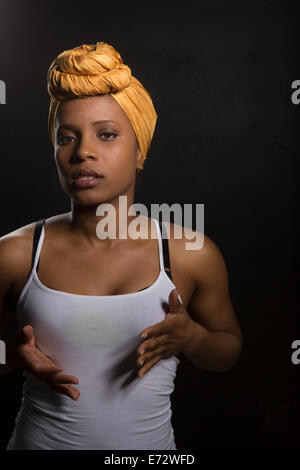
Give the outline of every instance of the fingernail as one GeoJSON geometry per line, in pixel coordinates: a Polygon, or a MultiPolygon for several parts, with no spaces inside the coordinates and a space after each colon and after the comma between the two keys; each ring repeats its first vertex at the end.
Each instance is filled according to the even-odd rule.
{"type": "Polygon", "coordinates": [[[141,336],[143,338],[145,338],[149,335],[147,333],[143,333],[141,336]]]}

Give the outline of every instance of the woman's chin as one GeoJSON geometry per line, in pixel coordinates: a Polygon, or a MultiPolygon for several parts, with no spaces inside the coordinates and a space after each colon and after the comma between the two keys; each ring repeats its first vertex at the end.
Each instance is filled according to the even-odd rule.
{"type": "Polygon", "coordinates": [[[84,193],[82,192],[71,192],[73,193],[68,193],[68,197],[72,200],[72,202],[78,205],[84,206],[86,207],[93,206],[97,207],[99,205],[110,201],[109,200],[108,198],[103,196],[92,194],[94,195],[84,193]]]}

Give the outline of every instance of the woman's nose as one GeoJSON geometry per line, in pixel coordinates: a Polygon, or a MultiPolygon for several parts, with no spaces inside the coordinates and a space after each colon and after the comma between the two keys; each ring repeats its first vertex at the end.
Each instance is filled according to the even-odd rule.
{"type": "Polygon", "coordinates": [[[76,160],[93,159],[97,159],[97,157],[95,153],[89,151],[85,151],[83,152],[74,152],[72,159],[76,160]]]}
{"type": "Polygon", "coordinates": [[[96,159],[97,157],[97,153],[96,149],[93,148],[93,143],[92,145],[91,139],[83,138],[79,141],[77,148],[76,146],[76,148],[74,153],[74,157],[80,159],[92,158],[96,159]]]}

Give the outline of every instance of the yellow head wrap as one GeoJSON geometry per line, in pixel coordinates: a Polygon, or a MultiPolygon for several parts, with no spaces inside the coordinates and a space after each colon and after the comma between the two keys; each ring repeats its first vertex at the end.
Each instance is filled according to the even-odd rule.
{"type": "Polygon", "coordinates": [[[157,120],[157,115],[149,93],[136,78],[131,75],[131,70],[123,61],[119,53],[109,44],[97,41],[96,45],[84,45],[62,52],[52,62],[47,73],[47,87],[50,98],[50,103],[48,119],[48,129],[53,146],[55,139],[55,121],[60,102],[67,99],[80,98],[106,94],[110,94],[120,105],[126,114],[134,130],[144,160],[149,149],[157,120]]]}

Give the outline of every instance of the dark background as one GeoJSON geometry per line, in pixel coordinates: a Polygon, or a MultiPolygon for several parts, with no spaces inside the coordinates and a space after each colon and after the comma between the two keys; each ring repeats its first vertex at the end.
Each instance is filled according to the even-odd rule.
{"type": "MultiPolygon", "coordinates": [[[[198,369],[186,359],[180,364],[172,397],[173,425],[178,449],[300,449],[300,393],[299,381],[300,367],[291,363],[291,343],[300,336],[296,263],[298,251],[297,210],[297,180],[298,162],[296,154],[300,108],[291,102],[291,83],[300,77],[297,49],[299,16],[294,2],[256,0],[184,2],[115,2],[28,1],[7,0],[0,3],[0,79],[6,82],[6,105],[0,105],[1,173],[0,195],[1,201],[0,236],[36,220],[70,210],[70,201],[60,187],[47,130],[48,98],[46,87],[46,74],[51,61],[58,53],[76,46],[104,41],[114,46],[151,95],[158,115],[156,131],[136,192],[136,201],[146,204],[149,209],[151,203],[205,204],[205,232],[219,247],[227,265],[231,298],[244,336],[243,350],[236,366],[226,373],[214,373],[198,369]]],[[[21,396],[22,378],[20,371],[13,371],[0,377],[1,449],[5,447],[12,431],[21,396]]]]}

